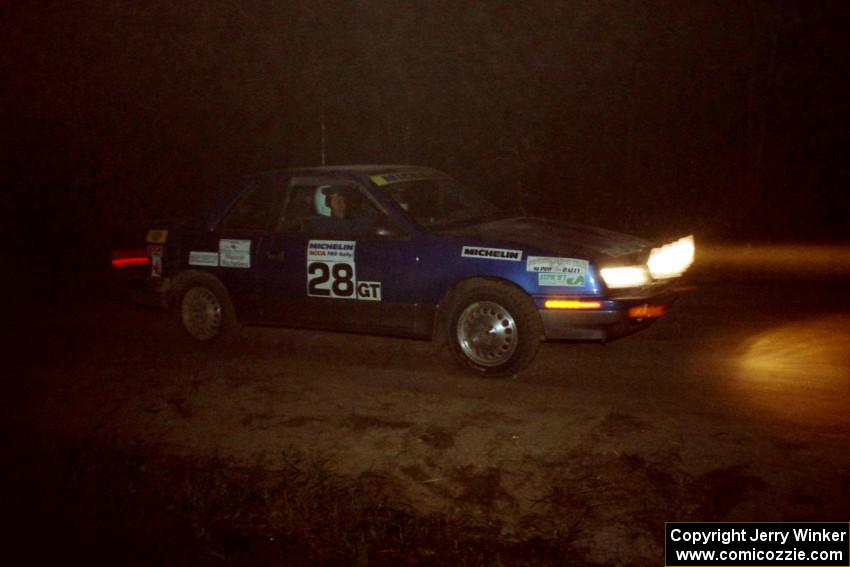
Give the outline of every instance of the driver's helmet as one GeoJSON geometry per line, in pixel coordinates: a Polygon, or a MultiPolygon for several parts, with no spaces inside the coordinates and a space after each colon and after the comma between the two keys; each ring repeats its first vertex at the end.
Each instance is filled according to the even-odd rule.
{"type": "Polygon", "coordinates": [[[359,193],[354,187],[343,185],[324,185],[317,188],[314,198],[316,211],[320,215],[328,217],[332,216],[332,212],[330,206],[330,196],[337,194],[341,194],[345,199],[348,206],[350,216],[359,206],[361,201],[359,193]]]}
{"type": "Polygon", "coordinates": [[[329,204],[329,197],[331,193],[330,189],[334,186],[331,185],[322,185],[317,188],[314,194],[314,206],[316,213],[327,218],[331,216],[331,210],[329,204]]]}

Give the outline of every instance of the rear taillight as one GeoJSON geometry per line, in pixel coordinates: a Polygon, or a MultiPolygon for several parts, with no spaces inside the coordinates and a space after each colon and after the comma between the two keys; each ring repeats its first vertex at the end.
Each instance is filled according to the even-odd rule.
{"type": "Polygon", "coordinates": [[[118,250],[112,251],[111,266],[117,269],[133,266],[146,266],[150,264],[150,259],[145,249],[136,249],[134,250],[118,250]]]}

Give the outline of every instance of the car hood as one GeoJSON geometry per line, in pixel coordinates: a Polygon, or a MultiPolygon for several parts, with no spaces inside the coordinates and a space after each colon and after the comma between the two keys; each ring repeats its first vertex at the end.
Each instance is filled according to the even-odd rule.
{"type": "Polygon", "coordinates": [[[518,247],[527,247],[536,249],[546,253],[597,260],[623,256],[640,255],[650,248],[650,243],[640,238],[594,227],[539,218],[517,217],[497,220],[445,230],[442,234],[446,234],[480,240],[496,241],[513,244],[518,247]]]}

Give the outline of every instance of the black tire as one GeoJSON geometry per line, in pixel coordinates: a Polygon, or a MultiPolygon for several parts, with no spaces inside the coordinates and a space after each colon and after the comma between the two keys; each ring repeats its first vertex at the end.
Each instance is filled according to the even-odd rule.
{"type": "Polygon", "coordinates": [[[226,288],[216,277],[204,272],[189,272],[177,278],[175,310],[178,324],[188,336],[199,342],[209,343],[229,334],[236,328],[235,311],[226,288]]]}
{"type": "Polygon", "coordinates": [[[477,374],[488,377],[498,377],[513,376],[532,362],[538,350],[542,335],[542,324],[538,313],[530,298],[521,290],[507,283],[485,280],[472,280],[462,284],[453,294],[448,307],[446,337],[448,348],[460,366],[477,374]]]}

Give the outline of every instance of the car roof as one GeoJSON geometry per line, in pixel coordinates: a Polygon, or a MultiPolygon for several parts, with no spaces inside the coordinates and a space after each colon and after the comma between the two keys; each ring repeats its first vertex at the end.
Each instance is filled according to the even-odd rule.
{"type": "Polygon", "coordinates": [[[269,175],[281,174],[296,175],[374,175],[398,172],[416,172],[427,173],[436,175],[441,172],[427,166],[410,165],[388,164],[384,165],[378,164],[353,164],[345,165],[304,166],[270,170],[250,177],[269,175]]]}
{"type": "Polygon", "coordinates": [[[307,166],[272,169],[241,176],[240,181],[231,185],[209,204],[201,208],[196,216],[203,224],[211,229],[227,212],[238,197],[246,188],[245,184],[257,179],[276,176],[289,177],[301,176],[306,177],[343,176],[353,177],[387,175],[405,172],[426,176],[441,176],[446,175],[438,170],[426,166],[389,164],[384,165],[376,164],[351,164],[345,165],[307,166]]]}

